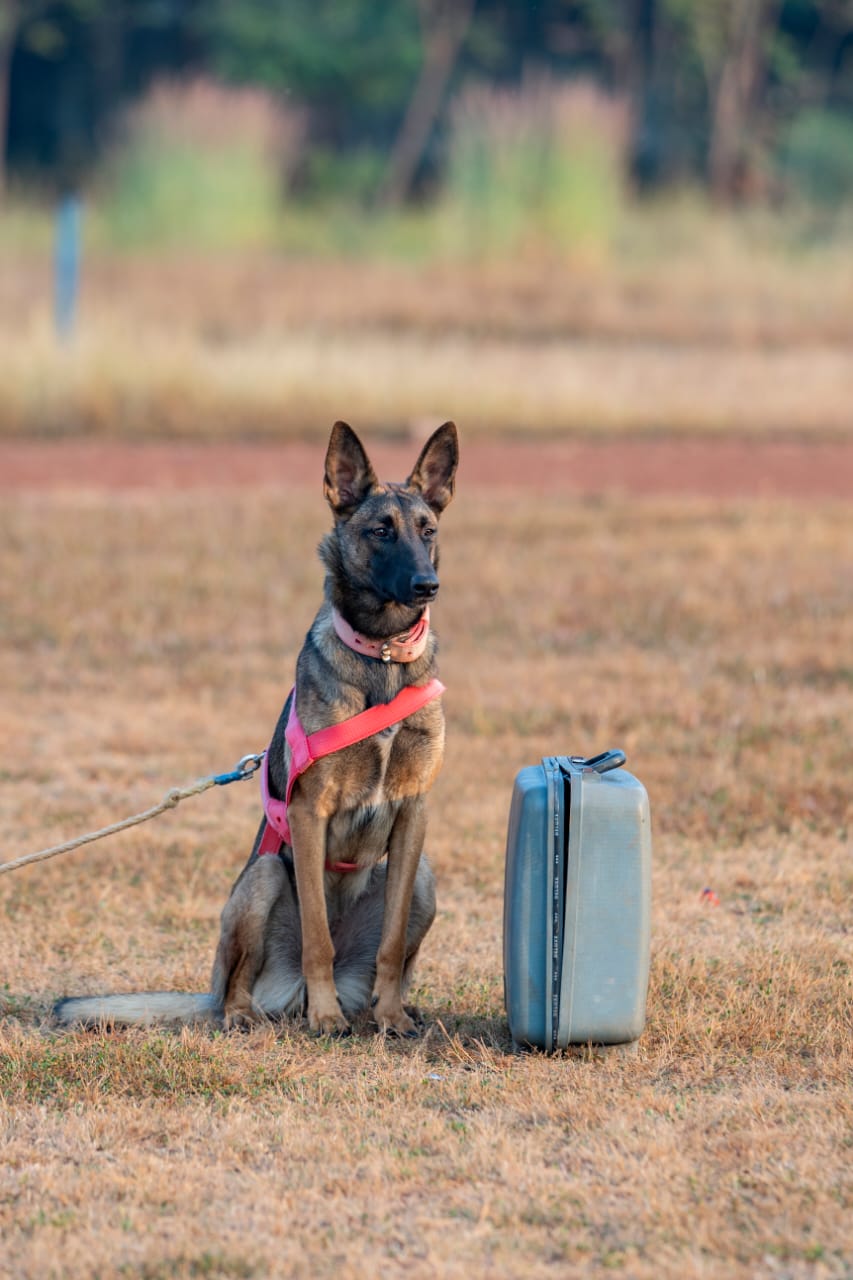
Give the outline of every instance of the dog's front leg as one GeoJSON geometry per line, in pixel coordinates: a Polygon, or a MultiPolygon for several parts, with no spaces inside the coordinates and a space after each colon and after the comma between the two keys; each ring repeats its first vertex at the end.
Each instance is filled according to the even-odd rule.
{"type": "Polygon", "coordinates": [[[333,974],[334,949],[329,928],[324,888],[324,867],[326,852],[327,819],[318,816],[304,798],[294,796],[288,809],[302,930],[302,969],[307,987],[309,1028],[318,1035],[347,1034],[349,1026],[338,1001],[333,974]]]}
{"type": "Polygon", "coordinates": [[[426,804],[422,795],[405,800],[398,814],[390,837],[381,941],[377,956],[373,1003],[373,1017],[380,1031],[388,1031],[412,1038],[418,1034],[416,1026],[402,1005],[402,976],[406,953],[408,923],[414,885],[426,833],[426,804]]]}

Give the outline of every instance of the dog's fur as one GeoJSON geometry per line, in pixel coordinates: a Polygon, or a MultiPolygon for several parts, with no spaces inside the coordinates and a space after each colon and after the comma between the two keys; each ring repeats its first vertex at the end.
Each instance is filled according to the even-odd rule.
{"type": "MultiPolygon", "coordinates": [[[[406,1036],[417,1035],[416,1025],[402,1001],[414,961],[435,914],[434,878],[422,851],[426,825],[425,798],[437,775],[443,756],[444,722],[440,701],[433,701],[400,724],[317,762],[297,780],[288,809],[293,845],[278,856],[258,856],[263,821],[248,862],[233,888],[221,916],[221,930],[209,994],[154,993],[65,999],[54,1010],[60,1024],[216,1021],[228,1027],[307,1011],[309,1027],[318,1034],[345,1034],[351,1019],[371,1006],[378,1029],[406,1036]],[[325,862],[357,862],[356,872],[326,871],[325,862]]],[[[331,624],[333,606],[361,634],[382,639],[410,629],[438,590],[436,522],[452,496],[458,456],[456,427],[448,422],[430,436],[405,484],[380,484],[357,435],[341,421],[333,429],[326,457],[324,488],[335,522],[319,549],[326,571],[324,600],[297,660],[297,712],[307,734],[393,698],[404,685],[425,685],[435,673],[435,639],[431,633],[424,655],[409,664],[387,663],[351,651],[338,637],[331,624]]],[[[278,798],[285,796],[290,760],[285,734],[291,699],[287,698],[269,748],[269,789],[278,798]]]]}

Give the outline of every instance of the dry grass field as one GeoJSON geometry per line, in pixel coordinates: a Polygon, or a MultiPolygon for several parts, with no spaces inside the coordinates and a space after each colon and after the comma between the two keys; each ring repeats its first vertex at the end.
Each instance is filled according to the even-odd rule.
{"type": "MultiPolygon", "coordinates": [[[[853,545],[849,502],[578,498],[467,488],[464,467],[457,502],[444,519],[442,595],[433,613],[441,638],[449,753],[432,801],[429,846],[439,881],[439,916],[425,946],[415,992],[428,1028],[417,1045],[381,1041],[366,1028],[346,1043],[313,1042],[299,1026],[225,1036],[199,1031],[56,1035],[49,1022],[50,1001],[64,992],[205,987],[222,903],[252,841],[259,803],[252,783],[213,791],[144,827],[62,858],[0,878],[0,1275],[19,1277],[527,1277],[603,1275],[837,1280],[853,1275],[853,960],[850,757],[853,716],[853,545]],[[513,776],[547,752],[593,752],[620,745],[650,792],[654,833],[653,957],[647,1028],[635,1058],[581,1050],[554,1058],[513,1053],[503,1014],[500,948],[504,833],[513,776]],[[720,906],[702,905],[706,885],[720,906]]],[[[147,807],[167,790],[265,746],[321,587],[314,548],[327,520],[317,492],[270,486],[258,490],[5,493],[0,510],[0,815],[3,861],[147,807]]]]}
{"type": "Polygon", "coordinates": [[[853,259],[848,248],[781,260],[755,246],[706,232],[680,246],[674,232],[669,257],[639,244],[616,261],[597,264],[533,258],[507,262],[314,260],[283,257],[91,254],[83,263],[79,334],[71,345],[57,344],[52,329],[50,255],[0,249],[0,437],[79,435],[200,439],[318,437],[344,404],[352,417],[389,436],[429,418],[456,416],[470,439],[524,434],[551,439],[580,434],[828,435],[849,437],[853,392],[853,259]]]}

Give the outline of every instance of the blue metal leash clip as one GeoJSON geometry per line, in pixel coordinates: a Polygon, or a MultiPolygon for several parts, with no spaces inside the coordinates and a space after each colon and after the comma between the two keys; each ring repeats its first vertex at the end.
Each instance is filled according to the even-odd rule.
{"type": "Polygon", "coordinates": [[[257,753],[251,753],[243,756],[232,771],[213,776],[213,783],[221,786],[246,779],[254,775],[260,767],[266,752],[257,753]]]}

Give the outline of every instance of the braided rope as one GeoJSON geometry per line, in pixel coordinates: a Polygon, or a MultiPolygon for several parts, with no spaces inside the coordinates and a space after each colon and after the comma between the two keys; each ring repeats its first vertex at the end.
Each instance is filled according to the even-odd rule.
{"type": "Polygon", "coordinates": [[[200,779],[184,788],[172,788],[159,804],[140,813],[69,841],[0,865],[0,875],[28,864],[46,860],[63,853],[71,851],[83,845],[147,821],[176,806],[182,800],[202,793],[214,785],[221,785],[213,776],[200,779]]]}

